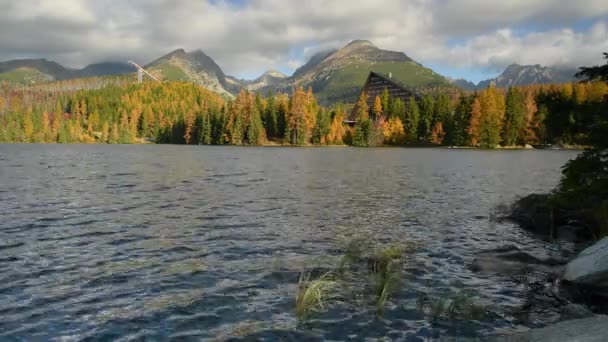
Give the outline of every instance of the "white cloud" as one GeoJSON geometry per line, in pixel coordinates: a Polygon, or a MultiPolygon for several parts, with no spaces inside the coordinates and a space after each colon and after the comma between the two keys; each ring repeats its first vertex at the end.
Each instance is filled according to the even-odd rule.
{"type": "Polygon", "coordinates": [[[501,29],[491,33],[475,37],[466,43],[447,50],[446,56],[442,59],[451,65],[459,67],[468,66],[487,66],[504,67],[510,63],[575,66],[596,64],[601,58],[601,52],[608,49],[608,24],[604,22],[599,22],[583,33],[578,33],[570,29],[559,29],[542,32],[531,33],[521,36],[515,35],[511,29],[501,29]]]}
{"type": "Polygon", "coordinates": [[[271,68],[293,68],[316,51],[342,45],[353,39],[369,39],[381,48],[403,51],[421,63],[436,62],[472,68],[501,66],[509,62],[582,65],[599,62],[602,50],[607,50],[608,0],[515,0],[507,1],[467,0],[370,0],[366,1],[336,0],[330,2],[323,0],[251,0],[244,5],[233,5],[225,1],[183,0],[133,0],[129,1],[111,0],[0,0],[0,59],[31,57],[45,57],[76,67],[99,61],[132,58],[145,63],[176,48],[194,49],[201,48],[229,74],[239,74],[271,68]],[[575,24],[591,20],[599,22],[584,32],[576,32],[568,28],[575,24]],[[515,34],[532,25],[537,28],[534,33],[515,34]],[[457,46],[447,43],[454,39],[463,42],[457,46]],[[294,56],[294,51],[302,55],[294,56]]]}

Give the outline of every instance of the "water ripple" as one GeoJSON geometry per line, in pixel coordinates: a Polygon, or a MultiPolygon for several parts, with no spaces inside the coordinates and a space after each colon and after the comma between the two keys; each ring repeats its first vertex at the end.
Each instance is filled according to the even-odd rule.
{"type": "Polygon", "coordinates": [[[0,145],[0,267],[0,340],[261,340],[359,340],[385,337],[410,341],[443,337],[482,336],[519,327],[507,312],[525,299],[521,286],[510,279],[473,273],[468,268],[476,252],[510,244],[551,254],[560,250],[535,240],[511,224],[490,222],[493,209],[529,192],[550,189],[559,181],[559,167],[575,154],[569,152],[549,153],[534,151],[457,151],[426,149],[279,149],[167,146],[35,145],[0,145]],[[294,298],[300,272],[308,269],[318,274],[333,269],[340,259],[339,243],[344,236],[367,232],[384,242],[414,240],[422,244],[404,285],[388,305],[383,319],[377,319],[373,306],[345,302],[303,323],[295,319],[294,298]],[[473,289],[492,304],[493,320],[453,326],[429,320],[415,308],[417,296],[457,287],[473,289]]]}

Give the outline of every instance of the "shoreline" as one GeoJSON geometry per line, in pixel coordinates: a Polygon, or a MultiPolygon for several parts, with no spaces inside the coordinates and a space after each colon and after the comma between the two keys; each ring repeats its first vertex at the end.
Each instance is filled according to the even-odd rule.
{"type": "Polygon", "coordinates": [[[273,143],[267,143],[259,145],[242,145],[220,144],[205,144],[201,145],[195,144],[159,144],[148,141],[139,141],[129,144],[113,144],[98,142],[72,142],[68,143],[48,142],[0,142],[0,144],[44,145],[163,145],[186,146],[220,146],[243,147],[301,148],[320,148],[327,147],[334,148],[338,147],[347,148],[365,149],[384,148],[424,149],[472,150],[491,151],[496,151],[505,150],[509,151],[516,150],[531,150],[538,151],[542,150],[555,151],[583,151],[589,148],[588,146],[568,145],[558,147],[546,148],[540,148],[517,146],[499,146],[492,148],[487,148],[467,146],[425,145],[427,144],[405,145],[384,145],[365,147],[359,147],[343,144],[316,144],[296,145],[273,143]]]}

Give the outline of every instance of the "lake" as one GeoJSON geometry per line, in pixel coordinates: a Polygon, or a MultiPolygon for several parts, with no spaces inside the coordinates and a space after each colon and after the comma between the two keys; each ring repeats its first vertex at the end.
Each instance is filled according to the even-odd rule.
{"type": "Polygon", "coordinates": [[[198,340],[244,336],[251,339],[344,340],[385,337],[416,341],[431,337],[483,336],[522,328],[511,312],[525,301],[525,289],[519,282],[496,275],[476,274],[468,269],[477,251],[511,245],[552,255],[561,253],[559,246],[537,240],[511,223],[495,220],[497,209],[528,193],[551,190],[559,181],[561,166],[579,152],[567,151],[501,151],[385,148],[265,148],[152,145],[0,145],[0,340],[37,340],[198,340]],[[330,269],[339,262],[343,240],[365,233],[384,243],[416,241],[415,268],[403,274],[403,282],[387,304],[383,317],[377,317],[374,305],[339,302],[304,320],[296,319],[295,298],[299,275],[302,270],[330,269]],[[432,296],[453,289],[473,290],[491,313],[489,319],[461,322],[434,320],[416,307],[420,295],[432,296]]]}

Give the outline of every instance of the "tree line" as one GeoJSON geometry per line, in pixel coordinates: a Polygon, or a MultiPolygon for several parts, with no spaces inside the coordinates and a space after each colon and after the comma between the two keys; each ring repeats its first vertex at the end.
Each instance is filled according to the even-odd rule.
{"type": "Polygon", "coordinates": [[[375,96],[373,108],[369,108],[367,94],[362,93],[357,103],[356,124],[353,134],[353,146],[376,146],[382,144],[425,144],[467,146],[490,148],[498,146],[514,146],[556,144],[590,145],[589,131],[597,117],[602,114],[608,91],[608,87],[603,81],[511,87],[507,89],[502,89],[491,86],[483,90],[472,92],[426,94],[418,101],[411,97],[406,102],[399,98],[391,99],[386,89],[382,95],[375,96]]]}
{"type": "Polygon", "coordinates": [[[0,87],[0,141],[8,142],[113,143],[131,143],[145,141],[180,144],[209,144],[260,145],[269,143],[299,145],[316,144],[349,144],[360,146],[433,144],[483,147],[536,145],[555,143],[589,145],[589,128],[600,114],[608,91],[607,83],[596,81],[550,85],[537,85],[502,89],[491,87],[480,91],[455,93],[446,91],[428,92],[420,100],[391,98],[386,91],[374,99],[372,108],[368,108],[367,95],[363,92],[358,101],[357,124],[353,127],[344,124],[350,106],[337,104],[330,108],[320,106],[311,90],[295,89],[292,94],[269,94],[265,97],[243,90],[235,98],[227,99],[192,83],[176,82],[131,84],[122,80],[98,79],[65,81],[44,85],[25,87],[3,83],[0,87]]]}

